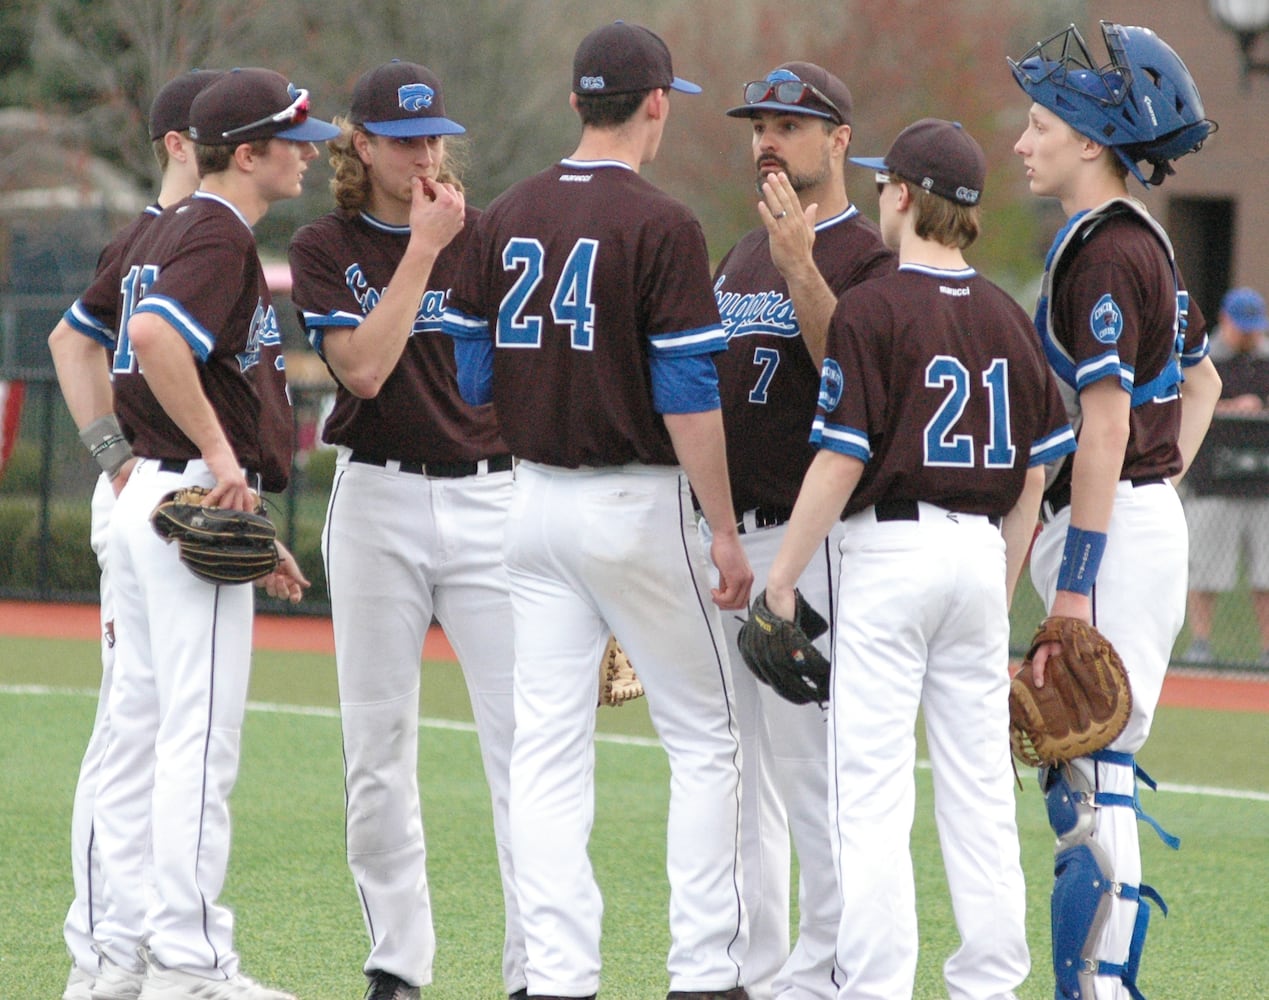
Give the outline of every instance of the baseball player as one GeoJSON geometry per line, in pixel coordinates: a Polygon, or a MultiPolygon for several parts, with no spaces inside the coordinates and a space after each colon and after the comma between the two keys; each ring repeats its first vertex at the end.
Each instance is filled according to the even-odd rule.
{"type": "Polygon", "coordinates": [[[1015,819],[1008,731],[1008,606],[1035,524],[1047,461],[1074,450],[1074,436],[1025,314],[1006,294],[967,265],[962,253],[977,237],[986,161],[979,146],[958,123],[925,118],[902,131],[883,159],[851,159],[877,171],[882,236],[899,254],[898,272],[854,287],[842,297],[831,320],[812,440],[818,447],[769,573],[766,596],[771,612],[793,618],[796,585],[830,529],[844,515],[829,721],[830,797],[842,911],[836,947],[838,998],[912,997],[917,957],[917,928],[909,836],[914,813],[915,718],[923,710],[933,768],[937,824],[961,945],[943,966],[952,1000],[1008,999],[1030,970],[1025,933],[1025,893],[1015,819]]]}
{"type": "Polygon", "coordinates": [[[733,519],[713,354],[724,348],[702,230],[691,212],[640,177],[639,169],[656,155],[675,90],[694,94],[700,88],[675,77],[665,42],[644,27],[618,22],[591,31],[576,49],[571,102],[582,120],[582,137],[573,155],[508,190],[479,219],[451,293],[444,329],[456,338],[460,386],[469,402],[495,401],[504,436],[519,460],[505,544],[515,626],[515,735],[511,763],[511,817],[516,886],[526,936],[528,996],[542,998],[594,997],[599,984],[602,901],[586,852],[593,813],[595,666],[611,631],[637,666],[671,771],[667,858],[670,898],[669,998],[744,998],[739,975],[747,938],[738,865],[739,750],[719,608],[741,608],[753,580],[733,519]],[[711,592],[709,567],[695,527],[691,491],[714,529],[711,553],[720,577],[711,592]]]}
{"type": "MultiPolygon", "coordinates": [[[[1184,623],[1188,534],[1174,483],[1188,466],[1208,426],[1221,383],[1209,358],[1204,320],[1183,291],[1168,236],[1126,189],[1129,172],[1144,184],[1161,184],[1175,159],[1198,149],[1215,125],[1206,119],[1195,83],[1176,53],[1150,29],[1101,23],[1110,63],[1095,62],[1074,25],[1042,42],[1010,67],[1032,102],[1026,128],[1016,145],[1034,195],[1057,198],[1068,218],[1049,251],[1035,323],[1079,437],[1079,451],[1057,469],[1044,494],[1043,525],[1031,557],[1031,576],[1051,615],[1077,617],[1096,626],[1121,654],[1134,696],[1127,728],[1110,747],[1065,769],[1040,771],[1051,823],[1058,835],[1054,907],[1053,957],[1058,997],[1106,1000],[1140,996],[1134,983],[1150,908],[1138,901],[1153,892],[1141,883],[1135,755],[1147,737],[1175,638],[1184,623]],[[1144,160],[1153,169],[1148,181],[1139,164],[1144,160]]],[[[1041,675],[1050,647],[1036,654],[1041,675]]]]}
{"type": "MultiPolygon", "coordinates": [[[[1211,663],[1215,659],[1211,639],[1217,594],[1233,592],[1238,584],[1240,558],[1244,564],[1261,641],[1260,667],[1269,668],[1269,496],[1228,496],[1209,493],[1191,479],[1193,491],[1184,504],[1191,545],[1188,605],[1191,642],[1183,658],[1190,663],[1211,663]]],[[[1269,406],[1269,322],[1263,295],[1250,287],[1229,289],[1222,299],[1210,356],[1223,384],[1215,412],[1224,416],[1263,419],[1269,406]]]]}
{"type": "Polygon", "coordinates": [[[299,230],[291,244],[293,295],[311,342],[339,382],[334,410],[325,424],[324,439],[339,449],[324,538],[336,647],[346,778],[348,856],[371,941],[366,1000],[410,1000],[431,980],[435,945],[417,775],[420,655],[434,613],[457,653],[466,678],[490,789],[507,916],[502,968],[509,994],[524,996],[524,950],[511,877],[510,838],[507,820],[508,770],[513,732],[511,611],[501,541],[512,488],[512,463],[491,406],[469,407],[457,393],[453,341],[441,335],[443,307],[463,243],[479,212],[467,206],[447,156],[446,139],[465,130],[446,116],[440,82],[430,69],[396,60],[364,73],[354,88],[350,117],[331,146],[337,209],[299,230]]]}
{"type": "MultiPolygon", "coordinates": [[[[744,103],[726,114],[751,120],[760,226],[744,236],[723,260],[715,274],[715,292],[727,337],[728,351],[716,358],[728,448],[728,464],[736,522],[759,588],[780,544],[801,482],[814,454],[807,435],[814,416],[828,323],[839,295],[858,282],[895,271],[895,258],[876,228],[847,198],[844,164],[851,134],[852,97],[841,79],[812,63],[788,62],[743,88],[744,103]]],[[[840,911],[828,826],[825,712],[817,705],[793,705],[740,666],[738,617],[723,616],[731,658],[742,747],[742,846],[750,940],[742,977],[752,999],[833,997],[833,956],[840,911]],[[796,948],[789,948],[790,835],[799,858],[799,922],[796,948]]],[[[808,601],[830,617],[835,595],[841,525],[834,527],[797,585],[808,601]]],[[[819,641],[827,654],[832,642],[827,634],[819,641]]]]}
{"type": "MultiPolygon", "coordinates": [[[[95,981],[99,997],[136,997],[142,981],[138,970],[104,961],[94,949],[94,924],[105,908],[99,852],[94,843],[93,816],[98,767],[111,733],[111,719],[107,708],[114,667],[114,605],[105,541],[116,493],[124,487],[135,460],[113,413],[109,365],[117,323],[121,256],[164,209],[192,193],[199,186],[193,144],[188,134],[189,108],[194,97],[220,74],[214,71],[195,70],[175,78],[159,90],[148,113],[148,131],[162,177],[156,200],[113,238],[100,255],[93,282],[65,313],[48,338],[62,393],[84,443],[102,469],[92,497],[90,542],[100,567],[100,593],[102,675],[96,715],[77,781],[72,815],[71,856],[75,894],[64,924],[64,936],[73,961],[62,1000],[88,1000],[95,981]]],[[[141,829],[136,835],[144,841],[149,830],[141,829]]]]}
{"type": "MultiPolygon", "coordinates": [[[[231,911],[217,902],[229,855],[228,797],[235,782],[250,663],[253,590],[248,585],[216,586],[195,578],[150,525],[150,513],[164,494],[186,484],[208,487],[208,503],[241,511],[255,506],[254,489],[282,490],[289,474],[292,435],[278,325],[250,229],[272,202],[299,194],[306,165],[317,155],[314,143],[339,133],[331,124],[308,117],[308,96],[271,70],[243,69],[226,73],[196,96],[190,108],[190,129],[201,179],[199,190],[155,219],[121,257],[120,326],[113,344],[115,412],[138,460],[117,500],[107,540],[116,606],[116,662],[107,711],[129,725],[114,727],[100,766],[95,827],[106,884],[107,909],[95,928],[102,960],[140,972],[137,949],[144,944],[145,1000],[199,997],[214,1000],[287,1000],[291,995],[264,987],[240,972],[231,911]],[[148,824],[149,841],[135,834],[148,824]]],[[[307,581],[284,549],[279,567],[266,581],[270,591],[298,600],[307,581]]]]}

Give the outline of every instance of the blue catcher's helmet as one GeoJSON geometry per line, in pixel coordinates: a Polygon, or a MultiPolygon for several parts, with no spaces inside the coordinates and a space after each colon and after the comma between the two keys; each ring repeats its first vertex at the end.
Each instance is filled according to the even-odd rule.
{"type": "Polygon", "coordinates": [[[1121,25],[1103,21],[1101,27],[1111,63],[1098,67],[1074,24],[1036,45],[1018,61],[1008,60],[1017,82],[1033,100],[1052,111],[1081,134],[1112,149],[1143,184],[1158,185],[1173,171],[1170,161],[1197,150],[1218,125],[1205,117],[1203,103],[1191,74],[1174,50],[1149,28],[1121,25]],[[1155,170],[1148,181],[1137,162],[1146,160],[1155,170]]]}

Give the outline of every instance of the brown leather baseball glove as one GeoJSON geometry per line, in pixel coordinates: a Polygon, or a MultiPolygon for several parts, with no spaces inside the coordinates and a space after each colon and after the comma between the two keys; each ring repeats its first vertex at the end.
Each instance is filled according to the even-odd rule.
{"type": "Polygon", "coordinates": [[[1022,666],[1010,685],[1010,741],[1016,757],[1029,766],[1054,766],[1105,748],[1124,730],[1132,708],[1132,696],[1127,675],[1117,651],[1099,631],[1077,618],[1051,617],[1041,622],[1022,666]],[[1049,657],[1045,666],[1043,687],[1036,687],[1032,660],[1038,647],[1047,642],[1060,642],[1062,651],[1049,657]]]}

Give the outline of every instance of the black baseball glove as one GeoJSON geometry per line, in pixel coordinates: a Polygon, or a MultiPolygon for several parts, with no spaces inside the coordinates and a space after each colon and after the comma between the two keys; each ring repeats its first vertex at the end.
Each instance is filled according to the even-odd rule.
{"type": "Polygon", "coordinates": [[[830,663],[812,642],[827,631],[828,625],[824,618],[809,605],[799,592],[795,591],[796,605],[795,620],[791,621],[774,614],[768,607],[764,590],[754,599],[749,616],[740,631],[738,645],[745,663],[758,679],[771,687],[785,699],[796,704],[818,703],[822,708],[828,703],[830,691],[830,663]]]}
{"type": "Polygon", "coordinates": [[[196,577],[214,585],[247,583],[268,575],[278,566],[279,558],[276,543],[276,530],[259,498],[254,513],[205,506],[208,490],[190,486],[167,493],[151,513],[151,522],[157,534],[166,541],[178,543],[181,560],[196,577]]]}

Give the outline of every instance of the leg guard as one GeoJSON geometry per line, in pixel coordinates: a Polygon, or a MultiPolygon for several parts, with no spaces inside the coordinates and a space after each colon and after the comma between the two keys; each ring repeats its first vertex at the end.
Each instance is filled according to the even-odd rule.
{"type": "Polygon", "coordinates": [[[1099,969],[1093,953],[1094,945],[1109,915],[1114,886],[1108,860],[1093,838],[1095,824],[1093,793],[1082,773],[1074,768],[1042,768],[1039,781],[1045,794],[1050,824],[1058,836],[1055,854],[1055,880],[1051,900],[1051,919],[1053,958],[1057,1000],[1090,1000],[1094,996],[1092,979],[1099,969]]]}
{"type": "Polygon", "coordinates": [[[1094,789],[1082,770],[1074,767],[1042,768],[1039,775],[1051,826],[1058,835],[1055,853],[1055,881],[1051,903],[1053,953],[1057,1000],[1093,1000],[1093,976],[1117,976],[1134,999],[1144,1000],[1136,984],[1150,913],[1148,901],[1154,901],[1166,916],[1167,906],[1155,890],[1147,885],[1128,885],[1114,881],[1114,866],[1094,838],[1096,808],[1128,808],[1150,824],[1170,848],[1180,844],[1142,810],[1134,785],[1138,777],[1153,788],[1155,783],[1136,765],[1133,755],[1103,750],[1094,756],[1094,773],[1098,764],[1132,768],[1134,777],[1133,795],[1112,794],[1094,789]],[[1097,940],[1110,914],[1112,896],[1137,903],[1137,913],[1126,960],[1122,964],[1099,960],[1094,953],[1097,940]]]}

